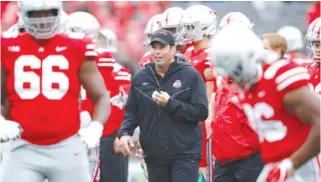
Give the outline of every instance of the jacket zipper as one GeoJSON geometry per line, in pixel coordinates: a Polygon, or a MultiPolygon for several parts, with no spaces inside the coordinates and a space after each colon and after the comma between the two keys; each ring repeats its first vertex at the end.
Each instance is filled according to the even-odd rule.
{"type": "Polygon", "coordinates": [[[144,93],[139,89],[137,87],[133,87],[140,92],[142,94],[154,102],[154,100],[150,97],[144,93]]]}
{"type": "Polygon", "coordinates": [[[184,89],[172,95],[171,97],[173,97],[178,94],[182,93],[182,92],[190,90],[190,88],[185,88],[187,89],[184,89]]]}
{"type": "MultiPolygon", "coordinates": [[[[153,70],[151,66],[149,66],[150,70],[151,70],[154,77],[159,88],[160,90],[161,88],[161,87],[157,79],[156,75],[153,70]]],[[[160,107],[159,105],[158,110],[158,115],[160,116],[161,115],[160,110],[161,105],[160,107]]]]}

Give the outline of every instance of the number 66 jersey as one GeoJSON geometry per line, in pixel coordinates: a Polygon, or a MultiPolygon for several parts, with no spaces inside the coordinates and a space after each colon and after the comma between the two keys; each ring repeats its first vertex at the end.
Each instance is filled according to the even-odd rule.
{"type": "Polygon", "coordinates": [[[272,163],[280,161],[291,156],[303,144],[307,137],[310,130],[310,126],[303,123],[295,116],[287,111],[283,103],[283,99],[286,94],[301,87],[308,86],[310,77],[306,69],[289,62],[288,60],[280,60],[272,63],[263,65],[263,73],[261,79],[251,88],[243,93],[240,94],[240,99],[242,104],[250,125],[257,133],[260,141],[261,155],[265,163],[272,163]]]}
{"type": "Polygon", "coordinates": [[[82,34],[72,34],[70,35],[58,34],[51,38],[46,40],[41,44],[35,39],[30,34],[26,33],[14,36],[4,33],[1,38],[1,65],[6,74],[6,80],[7,98],[9,102],[10,119],[19,122],[23,130],[22,139],[34,144],[43,145],[47,145],[54,144],[77,133],[80,127],[79,105],[78,100],[81,84],[78,76],[82,62],[86,60],[94,60],[97,54],[94,50],[94,46],[89,39],[82,34]]]}

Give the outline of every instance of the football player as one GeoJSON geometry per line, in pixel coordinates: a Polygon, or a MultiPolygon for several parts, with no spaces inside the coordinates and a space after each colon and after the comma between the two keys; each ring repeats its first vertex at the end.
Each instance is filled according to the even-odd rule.
{"type": "Polygon", "coordinates": [[[320,54],[321,50],[320,43],[321,20],[321,18],[320,17],[315,20],[309,25],[308,30],[306,37],[307,41],[308,41],[309,49],[311,52],[310,54],[313,61],[313,63],[308,66],[308,69],[311,76],[311,87],[314,91],[320,95],[321,93],[320,73],[320,54]]]}
{"type": "MultiPolygon", "coordinates": [[[[95,164],[100,164],[100,182],[127,182],[128,164],[128,157],[117,154],[119,149],[119,141],[115,134],[120,127],[124,116],[124,105],[126,101],[131,77],[129,70],[116,63],[111,52],[108,51],[108,47],[104,48],[97,48],[98,55],[97,64],[98,68],[104,79],[106,87],[111,98],[110,100],[111,104],[111,114],[106,123],[100,143],[99,149],[99,163],[96,163],[96,153],[92,152],[92,157],[90,162],[93,164],[91,170],[94,177],[94,182],[97,181],[97,169],[95,164]]],[[[69,15],[69,27],[71,32],[81,32],[94,39],[98,38],[100,26],[97,19],[91,14],[84,12],[76,12],[69,15]]],[[[93,101],[85,95],[83,91],[82,116],[91,115],[87,118],[93,117],[94,109],[93,101]]],[[[95,42],[99,44],[99,41],[95,42]]]]}
{"type": "Polygon", "coordinates": [[[150,38],[153,33],[160,29],[160,24],[162,20],[162,14],[155,14],[157,15],[152,16],[148,22],[147,23],[145,29],[146,40],[145,40],[144,44],[147,48],[147,51],[143,56],[139,63],[140,67],[142,67],[143,68],[145,64],[152,62],[151,52],[149,51],[147,46],[149,45],[150,38]]]}
{"type": "Polygon", "coordinates": [[[170,7],[172,8],[168,8],[162,15],[162,19],[160,24],[160,28],[170,31],[175,36],[176,40],[176,48],[178,53],[182,53],[183,55],[186,46],[184,44],[183,37],[181,33],[182,31],[181,19],[184,13],[184,11],[182,8],[176,7],[170,7]]]}
{"type": "MultiPolygon", "coordinates": [[[[90,182],[87,149],[97,146],[103,131],[103,126],[109,115],[110,110],[109,103],[109,97],[102,78],[94,61],[97,55],[94,49],[95,47],[90,40],[82,34],[58,34],[62,9],[62,2],[58,0],[49,1],[19,1],[19,10],[26,32],[21,34],[3,34],[1,41],[1,71],[2,89],[6,90],[10,114],[9,119],[19,124],[23,130],[21,139],[10,142],[8,157],[4,159],[1,181],[12,182],[21,182],[26,181],[43,182],[46,177],[50,182],[68,182],[72,181],[83,182],[90,182]],[[95,108],[91,123],[86,127],[80,129],[80,119],[78,101],[81,85],[83,85],[94,102],[95,108]]],[[[14,130],[7,121],[0,130],[14,130]]]]}
{"type": "Polygon", "coordinates": [[[278,31],[278,35],[279,34],[285,38],[287,45],[287,50],[285,56],[286,59],[292,60],[297,64],[304,66],[306,66],[312,63],[311,59],[310,59],[306,56],[300,53],[304,45],[303,38],[301,31],[297,28],[292,26],[284,26],[278,31]]]}
{"type": "MultiPolygon", "coordinates": [[[[259,151],[260,148],[258,138],[256,134],[248,124],[248,121],[238,97],[238,87],[230,83],[233,80],[219,77],[217,79],[217,87],[215,97],[215,104],[213,113],[215,113],[212,124],[213,133],[212,142],[212,150],[215,157],[215,170],[213,180],[215,182],[220,182],[243,181],[254,182],[259,175],[264,165],[261,159],[259,151]]],[[[251,30],[254,24],[243,14],[239,12],[230,12],[221,19],[219,26],[219,31],[228,25],[238,23],[245,26],[251,30]]]]}
{"type": "MultiPolygon", "coordinates": [[[[204,122],[202,122],[203,126],[203,145],[202,149],[203,153],[201,162],[200,163],[200,171],[207,179],[211,174],[212,168],[211,163],[212,159],[211,148],[211,138],[212,130],[211,132],[212,108],[214,98],[215,80],[213,75],[211,67],[211,63],[208,55],[209,49],[209,37],[213,35],[216,31],[217,20],[215,11],[203,5],[193,5],[185,10],[184,14],[181,20],[183,27],[182,33],[184,38],[184,43],[193,45],[188,48],[184,54],[189,62],[193,67],[199,71],[206,85],[207,95],[209,103],[209,115],[208,119],[204,122]],[[209,151],[205,150],[208,149],[209,151]]],[[[211,176],[208,180],[211,180],[211,176]]]]}
{"type": "Polygon", "coordinates": [[[305,68],[299,67],[294,63],[285,59],[278,60],[278,56],[275,52],[264,51],[263,44],[259,37],[251,30],[238,24],[231,24],[217,33],[213,40],[211,53],[216,71],[219,75],[230,78],[242,91],[239,95],[244,110],[248,118],[249,124],[257,133],[260,143],[261,155],[265,165],[257,181],[260,182],[279,182],[300,180],[303,181],[316,182],[320,180],[319,172],[320,166],[317,156],[320,151],[320,99],[308,87],[310,76],[305,68]]]}

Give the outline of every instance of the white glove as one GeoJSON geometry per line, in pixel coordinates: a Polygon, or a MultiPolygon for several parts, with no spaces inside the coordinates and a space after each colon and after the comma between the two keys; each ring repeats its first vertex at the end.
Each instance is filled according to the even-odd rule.
{"type": "Polygon", "coordinates": [[[112,105],[119,108],[119,109],[123,109],[123,108],[126,103],[128,96],[125,92],[119,91],[121,92],[117,95],[111,98],[110,101],[112,105]]]}
{"type": "Polygon", "coordinates": [[[18,138],[20,138],[22,132],[22,128],[21,128],[20,124],[14,121],[6,120],[1,116],[0,117],[0,142],[6,142],[10,140],[14,140],[18,138]]]}
{"type": "Polygon", "coordinates": [[[79,135],[81,140],[86,144],[88,149],[91,149],[97,147],[99,144],[100,139],[102,135],[103,129],[103,125],[97,121],[93,121],[89,124],[90,125],[84,128],[81,128],[78,132],[79,135]]]}

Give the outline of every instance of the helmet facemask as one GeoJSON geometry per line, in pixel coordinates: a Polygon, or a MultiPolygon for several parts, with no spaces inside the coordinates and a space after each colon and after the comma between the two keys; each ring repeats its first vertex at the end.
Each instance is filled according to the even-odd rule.
{"type": "Polygon", "coordinates": [[[209,35],[214,35],[216,31],[216,25],[214,22],[213,25],[207,26],[201,24],[203,23],[199,22],[194,22],[196,23],[184,23],[183,25],[182,36],[185,44],[186,44],[199,41],[203,39],[209,35]]]}
{"type": "Polygon", "coordinates": [[[308,44],[309,48],[308,50],[310,51],[310,55],[313,59],[314,61],[319,62],[320,62],[320,48],[321,50],[320,43],[320,38],[318,39],[308,39],[308,44]]]}
{"type": "Polygon", "coordinates": [[[29,33],[37,39],[48,39],[54,36],[57,32],[59,27],[60,21],[60,10],[58,9],[51,9],[49,10],[29,11],[23,12],[25,16],[22,16],[24,23],[25,28],[28,33],[29,33]]]}

